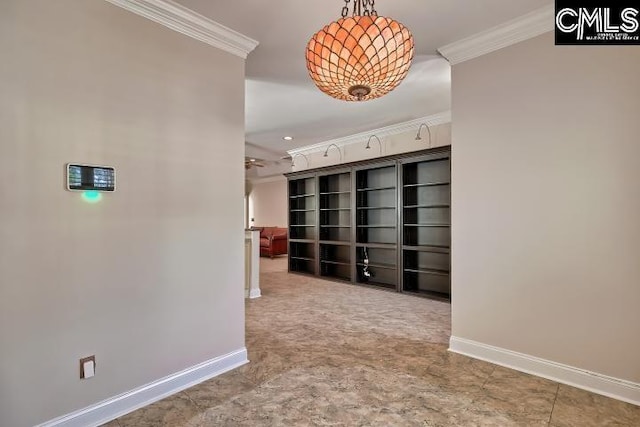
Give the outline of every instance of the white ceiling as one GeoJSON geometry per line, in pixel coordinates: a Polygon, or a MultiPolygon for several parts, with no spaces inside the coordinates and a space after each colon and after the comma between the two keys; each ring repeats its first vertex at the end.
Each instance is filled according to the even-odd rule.
{"type": "Polygon", "coordinates": [[[288,150],[450,110],[450,66],[437,52],[438,48],[510,20],[550,4],[550,0],[378,0],[375,5],[379,14],[392,17],[406,25],[414,35],[416,51],[412,68],[406,80],[394,91],[380,99],[359,103],[338,101],[319,91],[308,77],[304,54],[306,45],[313,34],[330,22],[339,18],[345,0],[234,0],[176,0],[181,4],[219,23],[242,33],[260,42],[259,46],[248,56],[246,74],[246,127],[247,155],[275,161],[288,150]],[[281,139],[287,134],[296,139],[290,143],[281,139]]]}

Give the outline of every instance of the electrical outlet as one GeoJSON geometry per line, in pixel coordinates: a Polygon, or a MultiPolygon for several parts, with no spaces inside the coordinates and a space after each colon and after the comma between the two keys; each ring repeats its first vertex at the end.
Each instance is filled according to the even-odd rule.
{"type": "Polygon", "coordinates": [[[93,377],[95,374],[95,355],[94,355],[80,359],[80,379],[87,379],[93,377]]]}

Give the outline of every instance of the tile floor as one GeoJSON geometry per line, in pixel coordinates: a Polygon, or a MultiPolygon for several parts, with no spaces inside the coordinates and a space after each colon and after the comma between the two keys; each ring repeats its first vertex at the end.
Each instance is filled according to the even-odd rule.
{"type": "Polygon", "coordinates": [[[107,424],[111,427],[171,426],[176,427],[233,426],[554,426],[640,426],[640,408],[574,388],[448,352],[447,345],[450,329],[450,306],[445,303],[286,274],[286,257],[273,260],[262,259],[261,285],[263,298],[247,302],[247,344],[251,363],[107,424]]]}

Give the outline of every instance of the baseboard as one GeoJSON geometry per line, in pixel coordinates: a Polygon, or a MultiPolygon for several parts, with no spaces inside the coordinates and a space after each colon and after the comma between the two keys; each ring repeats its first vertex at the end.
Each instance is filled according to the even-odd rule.
{"type": "Polygon", "coordinates": [[[41,424],[36,427],[96,427],[190,387],[248,363],[246,347],[233,352],[210,360],[194,366],[164,378],[80,410],[41,424]]]}
{"type": "Polygon", "coordinates": [[[252,299],[260,298],[261,296],[261,290],[259,289],[252,289],[249,294],[249,298],[252,299]]]}
{"type": "Polygon", "coordinates": [[[604,375],[513,351],[465,339],[451,336],[449,351],[450,351],[495,364],[555,381],[619,400],[640,406],[640,384],[604,375]]]}

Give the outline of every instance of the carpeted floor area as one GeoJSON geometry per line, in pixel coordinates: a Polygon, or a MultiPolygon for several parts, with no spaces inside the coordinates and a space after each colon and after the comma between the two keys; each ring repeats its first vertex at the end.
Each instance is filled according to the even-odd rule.
{"type": "Polygon", "coordinates": [[[247,346],[251,363],[114,421],[109,427],[184,426],[465,426],[640,426],[640,408],[567,386],[447,352],[447,345],[450,332],[450,306],[445,303],[331,282],[286,273],[286,257],[273,260],[262,259],[261,285],[263,298],[247,302],[247,346]]]}

